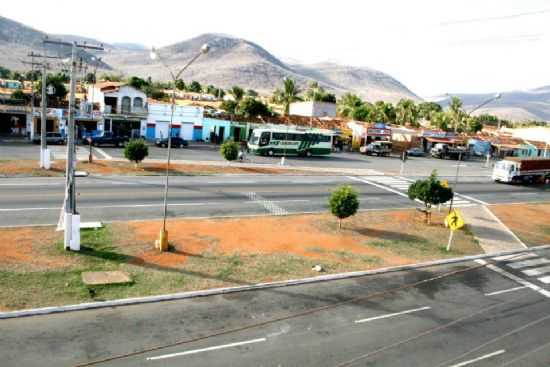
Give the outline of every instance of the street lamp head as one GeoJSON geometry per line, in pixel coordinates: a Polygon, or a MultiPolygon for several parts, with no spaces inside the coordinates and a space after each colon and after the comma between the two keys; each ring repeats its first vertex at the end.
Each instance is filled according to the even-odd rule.
{"type": "Polygon", "coordinates": [[[204,43],[206,44],[203,44],[200,50],[200,51],[202,54],[206,54],[210,51],[210,47],[208,43],[204,43]]]}
{"type": "Polygon", "coordinates": [[[150,53],[150,57],[152,60],[156,60],[158,58],[158,54],[154,47],[152,47],[150,53]]]}
{"type": "Polygon", "coordinates": [[[496,93],[494,97],[495,100],[500,99],[502,96],[502,94],[500,93],[496,93]]]}

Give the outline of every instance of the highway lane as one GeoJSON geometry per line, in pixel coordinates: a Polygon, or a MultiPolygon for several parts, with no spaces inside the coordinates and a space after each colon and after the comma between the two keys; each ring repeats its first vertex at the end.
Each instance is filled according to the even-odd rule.
{"type": "MultiPolygon", "coordinates": [[[[170,178],[169,207],[169,217],[201,217],[270,214],[275,215],[323,211],[327,209],[327,199],[332,189],[342,184],[352,185],[360,194],[361,208],[371,210],[415,207],[416,203],[410,201],[406,195],[407,186],[416,178],[393,176],[326,176],[276,175],[219,175],[215,176],[178,176],[170,178]]],[[[84,221],[105,221],[159,218],[162,213],[163,177],[132,177],[124,176],[77,178],[77,207],[84,221]]],[[[34,178],[16,179],[0,179],[0,222],[2,226],[41,224],[57,224],[64,196],[64,178],[34,178]]],[[[456,187],[458,204],[467,206],[482,203],[533,202],[550,201],[550,188],[497,184],[483,177],[474,178],[470,177],[456,187]]]]}
{"type": "MultiPolygon", "coordinates": [[[[547,366],[550,359],[550,342],[547,331],[550,326],[550,287],[524,275],[520,280],[536,287],[539,291],[509,278],[510,262],[492,260],[501,273],[474,262],[468,262],[305,285],[244,292],[183,300],[58,314],[0,321],[2,332],[0,358],[5,366],[71,366],[107,358],[115,359],[96,366],[325,366],[431,366],[435,367],[482,366],[547,366]],[[140,351],[145,352],[129,356],[123,355],[140,351]]],[[[549,258],[550,251],[543,251],[538,255],[549,258]]]]}

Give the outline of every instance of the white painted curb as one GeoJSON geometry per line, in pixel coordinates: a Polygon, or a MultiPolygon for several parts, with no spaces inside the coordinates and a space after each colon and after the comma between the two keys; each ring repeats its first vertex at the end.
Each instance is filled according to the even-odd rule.
{"type": "Polygon", "coordinates": [[[273,282],[250,285],[177,293],[154,296],[121,299],[101,302],[95,302],[61,306],[48,307],[0,313],[0,319],[6,319],[42,315],[72,311],[76,311],[112,307],[123,306],[166,301],[178,300],[246,291],[266,289],[280,287],[308,284],[319,282],[345,279],[385,273],[403,271],[433,266],[450,264],[519,253],[550,249],[550,245],[544,245],[525,249],[488,254],[467,256],[463,257],[443,260],[438,260],[414,264],[381,268],[372,270],[341,273],[284,281],[273,282]]]}

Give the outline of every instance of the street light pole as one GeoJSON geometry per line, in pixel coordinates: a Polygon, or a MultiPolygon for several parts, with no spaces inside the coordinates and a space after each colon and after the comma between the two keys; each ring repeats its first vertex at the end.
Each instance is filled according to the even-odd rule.
{"type": "Polygon", "coordinates": [[[47,76],[46,65],[44,62],[42,65],[42,77],[41,100],[41,138],[41,145],[40,164],[40,168],[50,169],[49,152],[47,148],[46,136],[47,114],[47,96],[46,92],[47,76]]]}
{"type": "Polygon", "coordinates": [[[184,67],[180,69],[178,73],[174,74],[169,66],[164,61],[158,52],[153,47],[149,56],[154,60],[158,58],[161,63],[169,72],[172,79],[171,111],[170,121],[168,127],[167,159],[166,167],[165,180],[163,203],[163,224],[159,234],[158,247],[161,252],[168,250],[168,231],[166,230],[167,208],[169,185],[169,169],[171,157],[171,143],[172,127],[175,110],[176,83],[182,73],[202,55],[208,53],[210,48],[209,44],[204,44],[201,48],[199,53],[196,54],[184,67]]]}
{"type": "Polygon", "coordinates": [[[75,97],[76,91],[77,69],[76,52],[78,48],[97,50],[103,50],[103,46],[96,46],[84,44],[79,44],[75,42],[56,41],[47,38],[43,40],[43,44],[50,44],[61,45],[71,47],[70,70],[70,88],[68,118],[67,131],[67,148],[66,171],[66,187],[64,209],[64,248],[76,251],[80,251],[80,216],[76,210],[76,189],[75,170],[76,166],[75,153],[75,97]]]}
{"type": "MultiPolygon", "coordinates": [[[[480,108],[496,100],[501,98],[501,94],[497,93],[494,97],[485,101],[468,112],[466,112],[466,117],[471,117],[471,114],[480,108]]],[[[461,163],[462,154],[460,151],[458,159],[454,186],[455,190],[457,189],[459,174],[459,170],[461,163]]],[[[449,207],[449,212],[451,212],[453,206],[454,198],[454,194],[451,199],[451,203],[449,207]]]]}

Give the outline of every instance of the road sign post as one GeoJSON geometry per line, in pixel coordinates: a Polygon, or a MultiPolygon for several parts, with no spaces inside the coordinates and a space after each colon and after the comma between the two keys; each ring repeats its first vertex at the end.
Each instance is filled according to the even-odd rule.
{"type": "Polygon", "coordinates": [[[455,231],[463,227],[464,225],[464,221],[462,215],[456,208],[449,213],[445,219],[446,224],[447,224],[450,229],[450,233],[448,243],[446,249],[447,252],[450,251],[454,232],[455,231]]]}

